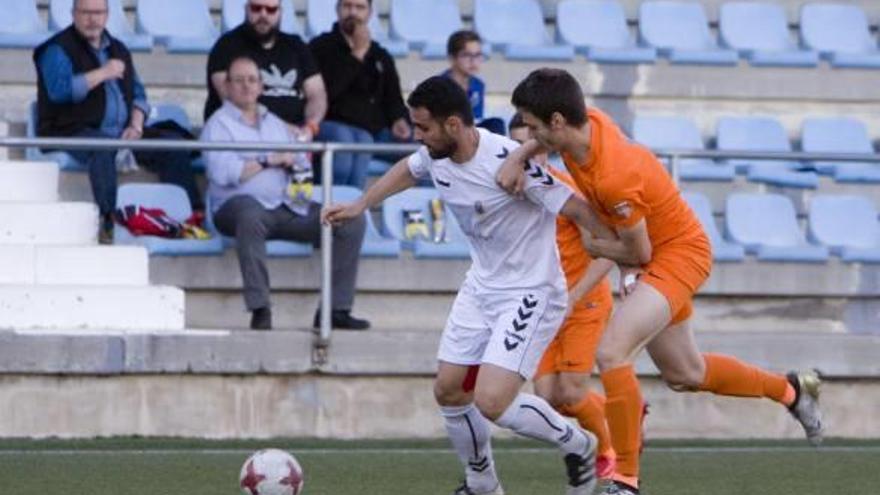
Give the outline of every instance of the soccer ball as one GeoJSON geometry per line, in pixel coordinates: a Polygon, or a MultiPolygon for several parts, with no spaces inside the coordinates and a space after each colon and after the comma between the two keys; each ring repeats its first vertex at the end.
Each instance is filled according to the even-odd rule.
{"type": "Polygon", "coordinates": [[[254,453],[246,460],[240,471],[240,487],[243,495],[298,495],[302,493],[304,481],[302,469],[297,460],[290,454],[284,451],[276,449],[264,449],[254,453]]]}

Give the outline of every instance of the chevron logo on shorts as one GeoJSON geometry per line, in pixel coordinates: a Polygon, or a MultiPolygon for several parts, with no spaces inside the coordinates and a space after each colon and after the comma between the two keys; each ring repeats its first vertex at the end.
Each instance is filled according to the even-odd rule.
{"type": "Polygon", "coordinates": [[[535,313],[534,309],[538,304],[538,300],[531,294],[527,294],[521,301],[521,305],[517,310],[517,316],[511,321],[512,331],[506,331],[507,336],[504,341],[505,348],[509,351],[516,349],[520,343],[524,341],[524,338],[518,334],[528,327],[528,321],[535,313]]]}

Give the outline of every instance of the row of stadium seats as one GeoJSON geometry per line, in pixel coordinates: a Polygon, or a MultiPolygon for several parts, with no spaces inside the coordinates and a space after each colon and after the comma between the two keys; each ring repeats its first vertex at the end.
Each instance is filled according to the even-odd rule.
{"type": "MultiPolygon", "coordinates": [[[[804,262],[826,262],[832,254],[847,262],[880,263],[880,226],[877,209],[868,198],[852,195],[817,195],[810,200],[807,235],[802,232],[791,199],[779,194],[735,193],[727,197],[725,217],[725,237],[719,232],[707,197],[699,193],[685,192],[684,197],[696,213],[711,239],[716,261],[732,262],[743,261],[748,253],[761,261],[804,262]]],[[[439,196],[434,188],[413,188],[387,199],[382,206],[382,228],[378,228],[369,214],[367,232],[361,255],[369,257],[398,257],[403,250],[410,251],[415,258],[448,259],[467,259],[469,254],[464,235],[448,210],[444,213],[445,242],[436,243],[428,239],[407,240],[404,213],[416,211],[431,225],[430,201],[439,196]]],[[[234,240],[219,235],[209,221],[208,229],[215,234],[211,240],[173,240],[146,236],[134,237],[122,226],[115,230],[115,243],[142,245],[153,255],[217,255],[234,246],[234,240]]],[[[125,184],[119,189],[118,206],[137,205],[164,209],[171,217],[183,221],[192,214],[185,191],[177,186],[162,184],[125,184]]],[[[295,257],[312,255],[312,246],[300,243],[275,240],[267,242],[269,256],[295,257]]],[[[333,191],[334,201],[351,201],[361,194],[360,190],[346,186],[334,186],[333,191]]],[[[321,201],[321,187],[316,187],[314,194],[315,200],[321,201]]]]}
{"type": "MultiPolygon", "coordinates": [[[[880,163],[812,162],[745,160],[729,160],[722,163],[707,159],[684,159],[679,162],[679,179],[686,181],[732,182],[739,173],[750,181],[784,187],[811,189],[818,187],[820,175],[832,177],[837,183],[880,183],[880,163]]],[[[718,150],[733,151],[786,152],[794,150],[786,132],[779,120],[769,117],[722,117],[717,121],[716,146],[718,150]]],[[[801,151],[815,153],[848,153],[871,154],[875,151],[865,125],[859,119],[843,118],[811,118],[802,122],[801,151]]],[[[632,135],[635,140],[653,149],[702,150],[707,148],[695,122],[688,117],[678,116],[655,116],[637,115],[633,121],[632,135]]],[[[185,129],[192,130],[192,126],[184,110],[174,104],[160,104],[153,107],[147,123],[172,119],[185,129]]],[[[83,171],[83,167],[64,152],[43,153],[34,147],[26,151],[27,159],[35,161],[55,161],[63,171],[83,171]]],[[[35,104],[31,103],[26,136],[35,137],[36,123],[35,104]]],[[[389,165],[376,161],[371,167],[371,175],[382,175],[389,165]]],[[[202,160],[197,159],[192,164],[197,168],[203,168],[202,160]]]]}
{"type": "MultiPolygon", "coordinates": [[[[714,39],[702,4],[688,1],[645,1],[640,5],[638,40],[631,34],[623,8],[618,0],[561,0],[557,6],[556,42],[548,34],[538,0],[474,0],[474,28],[484,39],[488,47],[516,60],[572,60],[577,52],[600,63],[653,63],[659,55],[676,64],[736,65],[741,56],[754,66],[815,67],[823,57],[834,67],[880,68],[880,52],[864,12],[856,5],[815,3],[805,5],[800,12],[800,42],[793,41],[783,6],[764,2],[727,2],[720,7],[718,42],[714,39]]],[[[109,29],[136,50],[150,50],[155,41],[171,52],[207,52],[220,33],[212,20],[207,0],[160,0],[138,1],[136,19],[137,33],[129,26],[120,0],[110,0],[109,29]]],[[[406,56],[411,49],[418,50],[425,59],[446,57],[446,40],[451,33],[464,27],[457,0],[390,0],[390,37],[374,14],[371,20],[371,32],[394,56],[406,56]]],[[[0,20],[0,47],[33,47],[50,33],[39,19],[35,0],[4,0],[5,14],[0,20]]],[[[311,37],[328,30],[335,19],[335,0],[307,0],[305,30],[296,17],[292,0],[283,0],[282,30],[311,37]]],[[[50,0],[49,29],[56,30],[70,24],[70,0],[50,0]]],[[[224,31],[242,22],[244,0],[223,0],[221,27],[224,31]]]]}
{"type": "MultiPolygon", "coordinates": [[[[880,163],[771,161],[767,160],[728,160],[721,162],[705,159],[682,159],[679,164],[679,178],[688,181],[732,181],[737,173],[745,175],[749,181],[784,187],[811,189],[818,187],[819,175],[827,175],[842,183],[880,183],[880,163]]],[[[779,121],[771,117],[722,117],[717,120],[715,146],[719,151],[790,152],[793,148],[785,129],[779,121]]],[[[852,118],[810,118],[803,121],[801,132],[801,148],[803,152],[873,154],[875,150],[864,123],[852,118]]],[[[634,118],[632,133],[634,139],[652,149],[669,149],[702,150],[706,148],[698,128],[690,118],[681,116],[649,116],[639,115],[634,118]]]]}

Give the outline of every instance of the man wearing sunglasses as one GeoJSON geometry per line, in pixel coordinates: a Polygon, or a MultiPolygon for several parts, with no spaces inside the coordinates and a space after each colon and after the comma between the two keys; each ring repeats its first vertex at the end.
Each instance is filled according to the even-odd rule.
{"type": "Polygon", "coordinates": [[[245,18],[243,23],[225,34],[216,42],[209,55],[207,71],[209,96],[204,109],[205,122],[216,111],[227,98],[226,85],[228,68],[231,61],[242,56],[253,59],[259,67],[264,88],[258,101],[291,127],[291,131],[307,140],[316,135],[327,110],[327,98],[324,83],[308,47],[298,35],[282,32],[280,28],[282,9],[281,0],[249,0],[244,4],[245,18]]]}

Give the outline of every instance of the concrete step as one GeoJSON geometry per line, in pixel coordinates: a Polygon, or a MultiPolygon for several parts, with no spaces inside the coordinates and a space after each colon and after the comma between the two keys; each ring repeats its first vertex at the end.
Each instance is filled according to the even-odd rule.
{"type": "Polygon", "coordinates": [[[0,329],[26,330],[30,329],[51,331],[60,329],[97,330],[105,329],[167,331],[184,329],[184,292],[174,287],[158,286],[135,287],[129,286],[94,286],[72,285],[66,286],[0,285],[0,329]]]}
{"type": "Polygon", "coordinates": [[[0,203],[0,245],[20,244],[59,245],[95,245],[97,240],[98,216],[97,206],[90,203],[52,203],[46,202],[32,203],[16,202],[14,203],[0,203]]]}
{"type": "Polygon", "coordinates": [[[0,161],[0,202],[55,202],[58,198],[59,171],[57,165],[53,162],[0,161]]]}
{"type": "Polygon", "coordinates": [[[104,285],[139,286],[149,285],[148,264],[148,255],[144,248],[136,246],[62,246],[0,245],[0,284],[75,285],[99,286],[104,285]]]}

